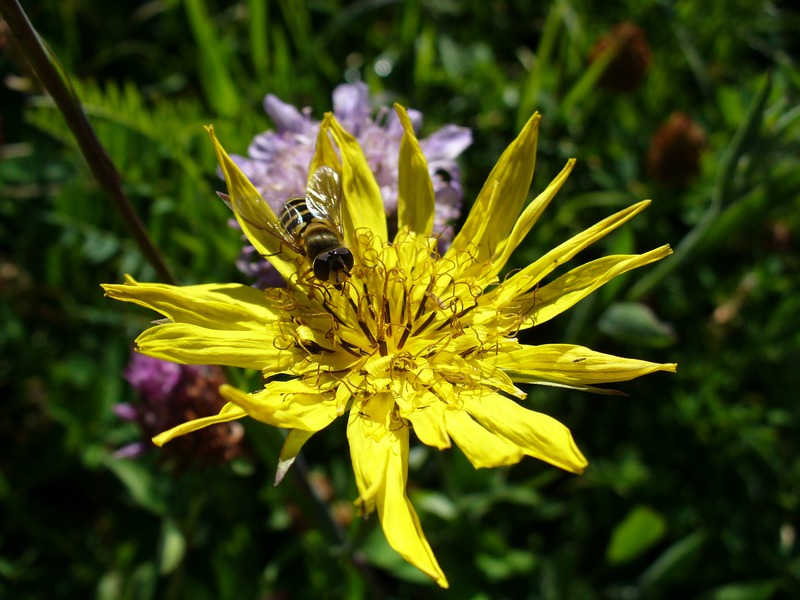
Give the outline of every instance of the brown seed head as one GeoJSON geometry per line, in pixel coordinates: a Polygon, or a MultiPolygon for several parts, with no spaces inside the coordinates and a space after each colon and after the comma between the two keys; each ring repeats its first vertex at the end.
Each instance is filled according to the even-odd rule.
{"type": "Polygon", "coordinates": [[[651,51],[645,34],[643,30],[631,22],[626,21],[616,25],[597,42],[591,51],[589,57],[589,63],[593,62],[606,51],[616,51],[616,55],[611,61],[599,79],[599,85],[608,91],[620,93],[629,93],[635,90],[643,80],[649,68],[651,60],[651,51]]]}
{"type": "Polygon", "coordinates": [[[669,118],[656,132],[653,136],[647,157],[647,171],[649,176],[656,181],[669,187],[682,188],[686,187],[699,172],[701,153],[706,143],[706,136],[702,127],[688,117],[685,113],[675,112],[669,118]]]}

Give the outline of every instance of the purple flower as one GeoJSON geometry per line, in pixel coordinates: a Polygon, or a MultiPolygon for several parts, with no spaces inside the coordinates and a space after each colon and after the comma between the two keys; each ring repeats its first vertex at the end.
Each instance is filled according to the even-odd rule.
{"type": "Polygon", "coordinates": [[[123,375],[132,387],[149,403],[156,403],[165,401],[176,387],[181,377],[181,365],[151,358],[142,354],[134,353],[123,375]]]}
{"type": "MultiPolygon", "coordinates": [[[[119,449],[114,453],[117,458],[131,458],[139,455],[152,446],[149,438],[190,419],[217,414],[225,403],[217,389],[226,380],[219,367],[184,365],[169,362],[134,352],[123,376],[139,395],[139,403],[118,403],[112,410],[120,419],[137,424],[142,433],[142,438],[119,449]]],[[[168,450],[181,467],[196,462],[216,464],[230,460],[241,454],[242,425],[232,423],[210,428],[193,436],[186,436],[187,443],[181,446],[170,445],[168,450]]]]}
{"type": "MultiPolygon", "coordinates": [[[[269,94],[264,101],[265,110],[275,123],[276,130],[270,130],[256,136],[248,148],[248,156],[231,155],[233,159],[277,213],[287,198],[305,195],[309,164],[313,155],[320,122],[312,118],[310,108],[298,109],[269,94]]],[[[366,84],[359,82],[337,86],[333,93],[333,112],[342,126],[357,138],[379,186],[390,223],[396,221],[398,158],[403,131],[396,114],[386,106],[374,113],[366,84]]],[[[446,249],[452,239],[451,223],[460,216],[463,194],[460,182],[460,174],[456,159],[472,142],[471,129],[447,124],[420,142],[433,181],[436,203],[434,234],[439,236],[440,250],[446,249]]],[[[281,284],[281,280],[266,260],[259,256],[251,246],[245,246],[236,266],[255,282],[256,287],[269,287],[281,284]]],[[[409,109],[408,113],[416,132],[421,127],[422,113],[409,109]]]]}

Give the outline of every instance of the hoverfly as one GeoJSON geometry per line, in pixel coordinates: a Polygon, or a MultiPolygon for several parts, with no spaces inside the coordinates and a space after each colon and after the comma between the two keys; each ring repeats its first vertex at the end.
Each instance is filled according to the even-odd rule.
{"type": "MultiPolygon", "coordinates": [[[[278,216],[278,224],[273,224],[260,218],[258,223],[253,222],[255,216],[251,210],[240,211],[241,215],[252,225],[269,232],[297,254],[305,258],[316,278],[340,288],[349,275],[354,263],[353,253],[345,246],[340,213],[342,190],[338,173],[329,166],[321,166],[312,174],[307,187],[306,196],[289,198],[283,206],[278,216]]],[[[245,208],[241,203],[237,201],[237,208],[245,208]]]]}
{"type": "Polygon", "coordinates": [[[289,199],[284,205],[279,216],[280,222],[288,236],[287,245],[299,254],[303,255],[311,265],[316,278],[340,287],[349,275],[354,263],[353,255],[344,243],[340,212],[342,190],[338,173],[328,166],[321,166],[313,174],[309,182],[305,198],[297,197],[289,199]]]}

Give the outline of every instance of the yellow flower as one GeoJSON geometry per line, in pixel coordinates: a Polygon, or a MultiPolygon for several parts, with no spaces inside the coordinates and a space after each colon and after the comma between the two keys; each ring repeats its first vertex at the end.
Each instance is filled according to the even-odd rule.
{"type": "Polygon", "coordinates": [[[445,450],[454,441],[476,468],[515,464],[526,454],[577,474],[588,465],[564,424],[518,404],[526,395],[515,384],[530,383],[597,391],[596,384],[628,380],[655,371],[674,371],[676,366],[622,358],[567,344],[520,345],[517,333],[553,318],[616,276],[669,255],[667,245],[640,255],[607,256],[577,267],[544,285],[539,283],[561,264],[644,209],[649,202],[640,202],[590,227],[501,281],[497,275],[560,188],[574,165],[572,160],[543,192],[525,206],[534,166],[539,117],[535,114],[496,164],[453,245],[440,257],[432,233],[434,194],[426,163],[404,109],[396,107],[405,131],[399,155],[398,234],[389,241],[380,191],[356,140],[329,115],[323,123],[310,173],[325,164],[340,173],[343,191],[342,214],[343,235],[355,263],[345,283],[338,286],[313,278],[306,259],[293,253],[271,230],[278,221],[217,141],[209,127],[238,220],[252,243],[288,281],[287,289],[257,290],[243,285],[213,284],[180,287],[138,283],[128,277],[124,285],[104,285],[107,296],[152,308],[168,320],[143,332],[136,342],[140,353],[181,363],[214,364],[260,369],[267,382],[262,390],[249,394],[227,385],[219,390],[228,403],[218,415],[188,422],[154,438],[157,445],[206,426],[247,416],[290,431],[281,454],[276,478],[279,482],[307,439],[349,410],[347,434],[359,495],[358,504],[366,514],[376,510],[390,546],[443,587],[449,585],[427,541],[406,492],[410,430],[423,444],[445,450]]]}

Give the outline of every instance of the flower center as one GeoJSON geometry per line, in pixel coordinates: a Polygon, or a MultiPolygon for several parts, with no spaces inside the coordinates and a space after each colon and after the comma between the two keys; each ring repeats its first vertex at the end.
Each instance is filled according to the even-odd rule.
{"type": "Polygon", "coordinates": [[[283,335],[275,342],[280,348],[300,347],[307,358],[291,368],[294,374],[302,377],[308,386],[336,398],[341,411],[350,397],[365,402],[378,393],[391,392],[404,411],[418,409],[418,401],[404,404],[403,398],[416,398],[429,403],[435,398],[455,397],[441,392],[441,385],[453,390],[470,389],[481,384],[486,375],[479,359],[515,343],[515,331],[495,309],[488,310],[483,295],[486,278],[480,279],[481,266],[475,264],[468,249],[462,255],[439,257],[434,239],[401,232],[392,243],[375,247],[368,233],[358,236],[359,247],[351,248],[358,258],[349,278],[338,287],[314,278],[311,273],[301,274],[284,290],[265,290],[284,314],[279,318],[283,335]],[[471,265],[468,276],[455,276],[465,265],[471,265]],[[415,394],[405,394],[409,387],[417,390],[415,394]]]}

